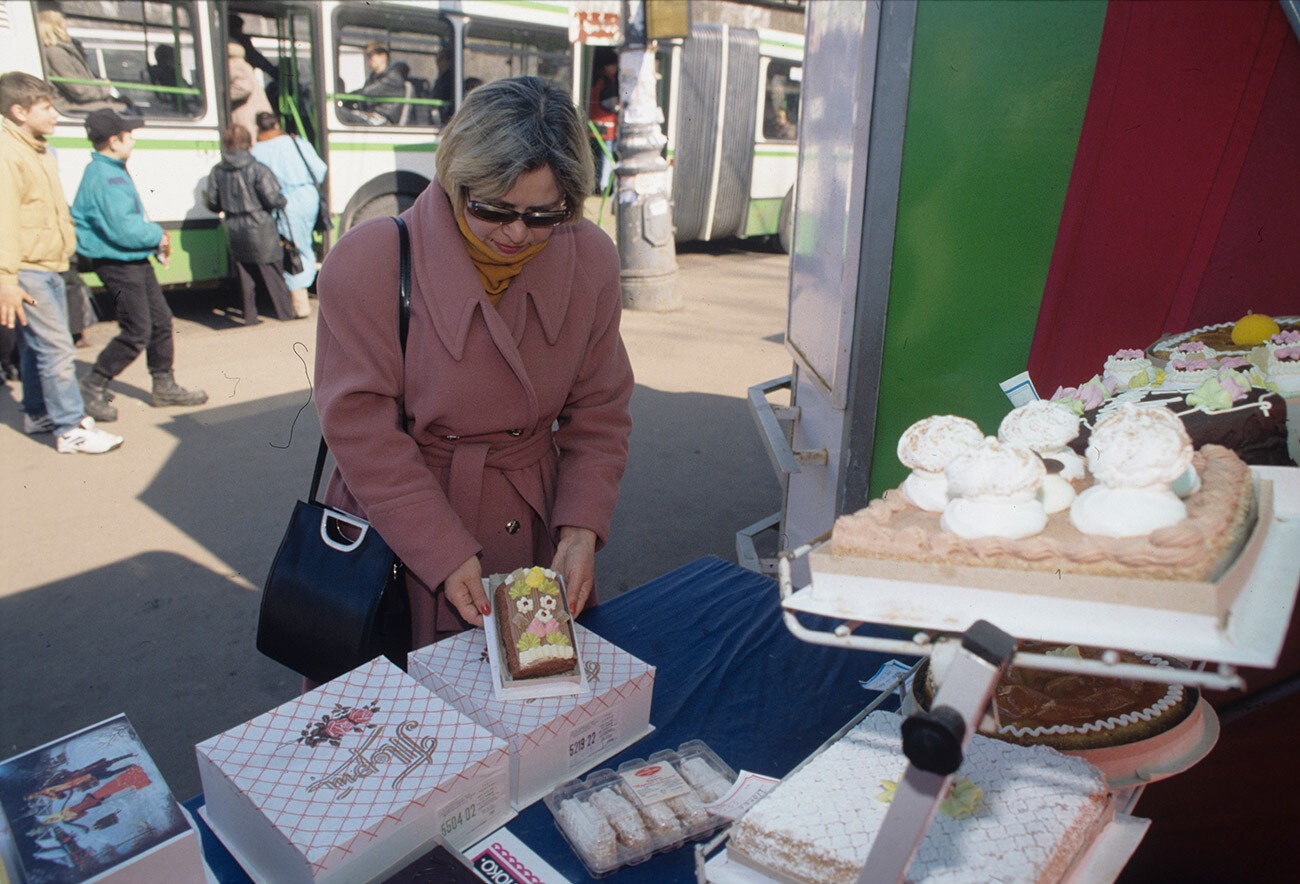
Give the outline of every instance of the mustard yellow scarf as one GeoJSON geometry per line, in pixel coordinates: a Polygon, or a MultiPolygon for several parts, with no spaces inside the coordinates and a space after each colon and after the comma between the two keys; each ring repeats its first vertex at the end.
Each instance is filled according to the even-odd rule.
{"type": "Polygon", "coordinates": [[[494,251],[473,234],[463,216],[458,215],[456,221],[471,260],[475,266],[486,294],[494,307],[498,305],[501,298],[512,279],[520,273],[524,265],[544,248],[550,239],[529,247],[512,257],[502,256],[494,251]]]}

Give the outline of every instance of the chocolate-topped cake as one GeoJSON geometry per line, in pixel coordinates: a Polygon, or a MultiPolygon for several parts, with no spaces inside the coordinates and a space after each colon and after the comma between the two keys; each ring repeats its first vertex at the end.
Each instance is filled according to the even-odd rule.
{"type": "Polygon", "coordinates": [[[1080,454],[1084,454],[1090,434],[1090,427],[1121,404],[1130,402],[1138,404],[1165,404],[1180,417],[1196,449],[1211,443],[1234,451],[1246,464],[1288,466],[1293,465],[1287,450],[1287,404],[1281,395],[1259,388],[1253,388],[1228,411],[1207,411],[1186,406],[1186,391],[1151,388],[1140,388],[1121,392],[1098,408],[1085,411],[1083,424],[1078,435],[1069,445],[1080,454]]]}
{"type": "Polygon", "coordinates": [[[497,631],[507,670],[511,678],[516,680],[558,675],[573,671],[577,662],[572,625],[559,576],[551,570],[535,566],[517,570],[506,576],[495,589],[493,607],[497,631]]]}

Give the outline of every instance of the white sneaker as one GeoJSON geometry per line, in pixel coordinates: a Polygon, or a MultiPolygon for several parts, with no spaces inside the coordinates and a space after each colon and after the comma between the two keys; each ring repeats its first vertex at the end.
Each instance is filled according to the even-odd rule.
{"type": "Polygon", "coordinates": [[[48,415],[44,415],[37,419],[33,419],[24,412],[23,419],[23,424],[24,432],[29,435],[34,435],[52,432],[54,428],[53,421],[48,415]]]}
{"type": "Polygon", "coordinates": [[[76,453],[99,454],[113,450],[122,444],[124,438],[95,428],[94,418],[87,416],[73,429],[57,437],[56,448],[59,453],[76,453]]]}

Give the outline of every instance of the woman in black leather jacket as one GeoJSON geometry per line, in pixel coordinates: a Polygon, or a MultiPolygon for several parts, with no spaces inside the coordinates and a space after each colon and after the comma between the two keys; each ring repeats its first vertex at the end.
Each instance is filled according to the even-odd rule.
{"type": "Polygon", "coordinates": [[[271,169],[255,160],[250,152],[251,138],[246,128],[232,123],[222,134],[222,161],[211,170],[203,194],[203,201],[210,211],[223,213],[229,253],[237,269],[241,287],[245,325],[259,324],[256,296],[259,287],[269,295],[278,320],[296,319],[292,299],[281,272],[283,253],[273,211],[284,208],[286,200],[271,169]]]}

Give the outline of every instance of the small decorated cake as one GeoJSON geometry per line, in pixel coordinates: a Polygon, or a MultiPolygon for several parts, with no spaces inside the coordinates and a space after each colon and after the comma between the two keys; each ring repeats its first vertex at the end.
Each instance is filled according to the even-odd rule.
{"type": "Polygon", "coordinates": [[[1288,398],[1300,396],[1300,332],[1292,331],[1274,335],[1267,346],[1268,357],[1266,367],[1268,377],[1276,387],[1279,394],[1288,398]]]}
{"type": "Polygon", "coordinates": [[[940,520],[940,527],[967,539],[987,537],[1022,538],[1038,534],[1047,524],[1047,514],[1038,495],[1039,487],[1046,473],[1042,460],[1031,450],[1003,443],[989,436],[980,446],[956,457],[945,470],[950,498],[940,520]]]}
{"type": "Polygon", "coordinates": [[[1201,342],[1194,341],[1181,344],[1172,352],[1167,364],[1164,380],[1164,386],[1198,384],[1213,376],[1218,367],[1217,363],[1218,353],[1201,342]]]}
{"type": "Polygon", "coordinates": [[[943,471],[955,457],[980,445],[985,437],[974,421],[951,415],[935,415],[912,424],[900,437],[897,451],[899,460],[912,471],[902,486],[902,492],[917,506],[930,512],[942,512],[948,504],[948,483],[943,471]]]}
{"type": "Polygon", "coordinates": [[[1104,375],[1114,377],[1119,387],[1136,387],[1147,386],[1153,383],[1155,373],[1152,363],[1141,349],[1120,349],[1106,360],[1104,367],[1104,375]]]}
{"type": "Polygon", "coordinates": [[[558,675],[573,671],[577,661],[571,620],[566,604],[559,576],[551,570],[535,566],[517,570],[506,576],[496,588],[493,607],[497,631],[509,675],[516,680],[558,675]]]}
{"type": "MultiPolygon", "coordinates": [[[[1059,750],[1080,751],[1134,743],[1157,735],[1184,721],[1200,699],[1197,690],[1179,685],[1100,676],[1029,669],[1009,666],[996,687],[993,701],[998,723],[996,738],[1024,745],[1047,745],[1059,750]]],[[[955,648],[954,642],[938,642],[917,676],[913,691],[920,706],[929,710],[955,648]]],[[[1016,647],[1021,652],[1097,660],[1103,656],[1102,650],[1073,646],[1063,647],[1023,640],[1016,647]]],[[[1172,662],[1147,653],[1116,652],[1115,662],[1171,668],[1172,662]]]]}
{"type": "Polygon", "coordinates": [[[1126,405],[1102,420],[1094,427],[1087,450],[1088,468],[1097,483],[1081,493],[1070,507],[1070,521],[1081,533],[1120,538],[1146,536],[1159,529],[1171,527],[1187,519],[1187,509],[1181,498],[1172,490],[1174,482],[1182,478],[1192,464],[1193,446],[1181,422],[1168,408],[1126,405]]]}
{"type": "MultiPolygon", "coordinates": [[[[932,819],[908,872],[907,881],[982,884],[992,881],[1041,882],[1061,880],[1081,852],[1113,814],[1102,774],[1089,763],[1042,746],[1017,746],[975,734],[967,746],[958,781],[965,799],[932,819]]],[[[902,778],[907,762],[901,750],[901,717],[877,711],[762,798],[733,826],[727,847],[729,857],[790,880],[812,884],[852,884],[857,881],[888,810],[894,784],[902,778]]]]}

